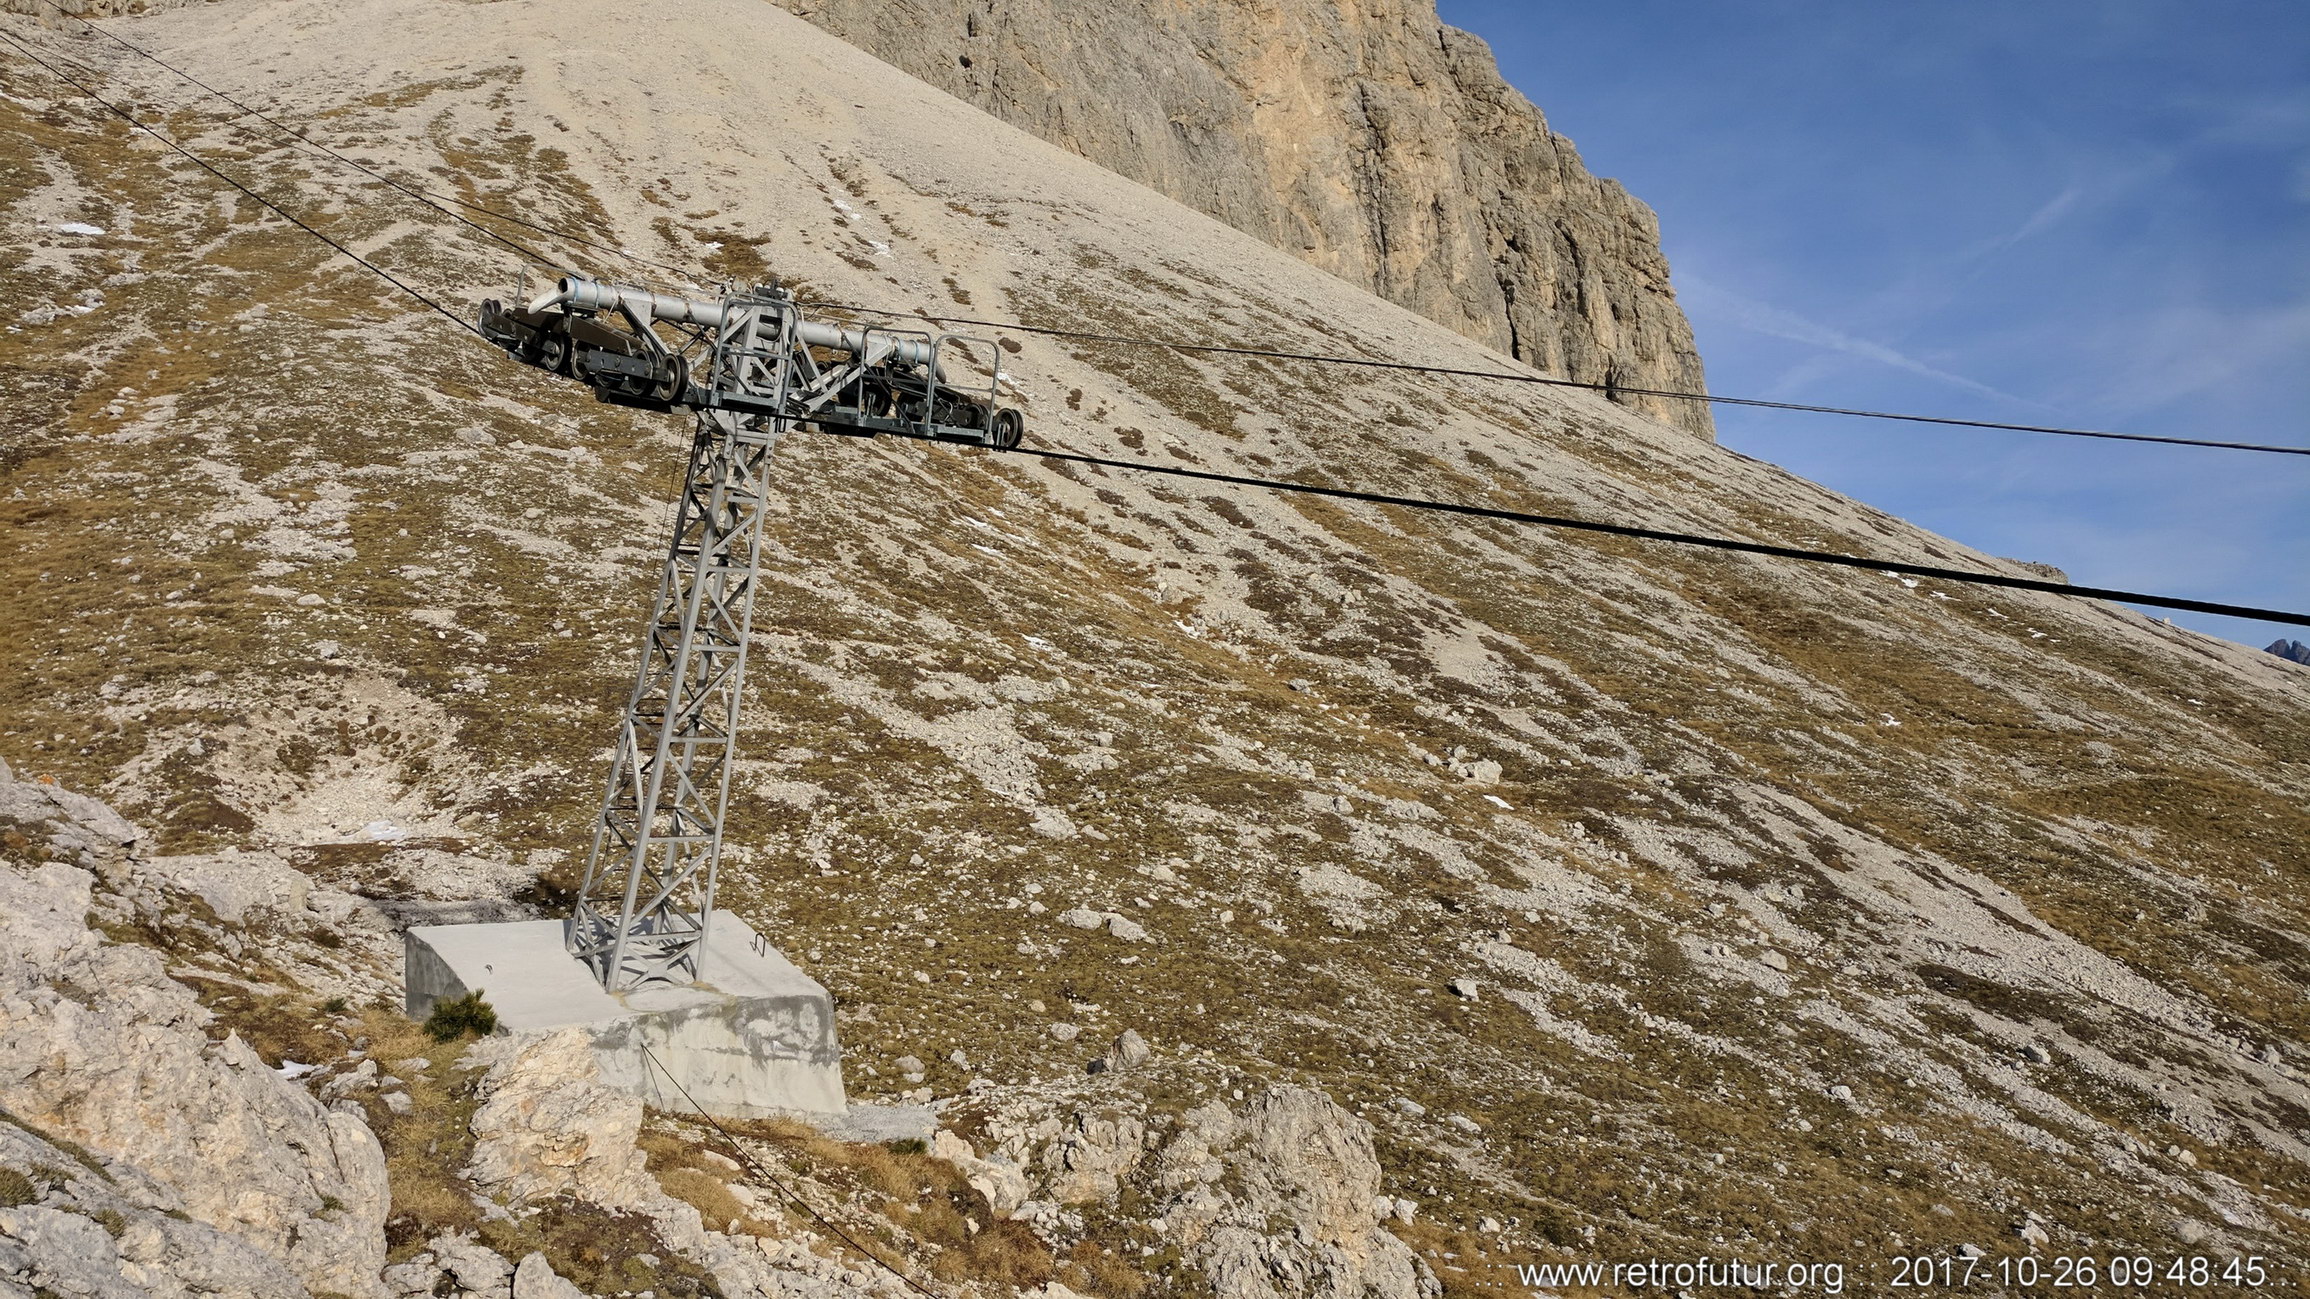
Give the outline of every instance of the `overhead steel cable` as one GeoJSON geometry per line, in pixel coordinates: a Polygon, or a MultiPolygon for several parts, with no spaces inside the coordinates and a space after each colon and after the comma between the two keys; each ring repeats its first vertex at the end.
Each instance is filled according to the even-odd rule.
{"type": "Polygon", "coordinates": [[[46,59],[9,33],[0,32],[1,38],[62,81],[73,86],[101,106],[248,197],[256,201],[287,222],[315,238],[476,337],[483,337],[475,324],[293,214],[269,198],[225,172],[102,95],[82,81],[46,59]]]}
{"type": "Polygon", "coordinates": [[[1448,367],[1373,358],[1241,347],[1222,344],[1198,344],[1011,322],[895,311],[831,302],[813,302],[804,305],[874,315],[911,317],[941,324],[959,324],[1064,338],[1186,352],[1335,365],[1586,390],[1609,395],[1640,395],[1708,403],[2039,434],[2310,456],[2310,447],[2212,440],[2000,422],[1815,405],[1637,387],[1496,370],[1448,367]]]}
{"type": "MultiPolygon", "coordinates": [[[[1958,583],[2024,590],[2310,627],[2310,614],[2020,578],[1720,538],[1306,484],[1293,483],[1020,446],[1012,452],[1035,457],[1250,487],[1590,532],[1854,568],[1870,569],[1958,583]]],[[[99,104],[376,275],[471,334],[486,339],[474,325],[149,126],[41,56],[6,32],[0,38],[99,104]]],[[[969,323],[1034,332],[1209,351],[1224,351],[1415,370],[1441,370],[1402,363],[1169,343],[923,315],[936,323],[969,323]]],[[[1534,382],[1569,383],[1497,372],[1441,371],[1534,382]]]]}
{"type": "Polygon", "coordinates": [[[1268,479],[1022,446],[1010,449],[1010,454],[1246,487],[1638,539],[1969,584],[2104,600],[2310,627],[2310,614],[2015,577],[1978,571],[1956,569],[1610,523],[1268,479]]]}
{"type": "MultiPolygon", "coordinates": [[[[2310,456],[2310,446],[2255,443],[2016,423],[1822,405],[1644,387],[1488,369],[1437,366],[1364,357],[1182,342],[965,317],[948,317],[829,302],[808,305],[880,315],[905,315],[938,323],[1013,330],[1041,335],[1190,352],[1381,369],[1574,389],[1615,396],[1642,396],[1700,403],[2079,438],[2310,456]]],[[[534,251],[437,205],[447,203],[693,282],[701,278],[690,271],[449,194],[396,182],[263,113],[111,31],[75,15],[67,15],[97,33],[244,112],[466,224],[551,268],[558,265],[534,251]]]]}

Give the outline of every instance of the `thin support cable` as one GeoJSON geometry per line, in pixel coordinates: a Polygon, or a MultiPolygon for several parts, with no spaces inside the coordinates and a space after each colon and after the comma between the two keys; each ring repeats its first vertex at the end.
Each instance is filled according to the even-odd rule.
{"type": "Polygon", "coordinates": [[[1020,446],[1009,454],[1269,490],[1609,535],[1919,577],[1954,583],[2024,590],[2079,598],[2098,599],[2310,627],[2310,614],[2015,577],[1890,560],[1864,558],[1823,551],[1609,523],[1267,479],[1020,446]]]}

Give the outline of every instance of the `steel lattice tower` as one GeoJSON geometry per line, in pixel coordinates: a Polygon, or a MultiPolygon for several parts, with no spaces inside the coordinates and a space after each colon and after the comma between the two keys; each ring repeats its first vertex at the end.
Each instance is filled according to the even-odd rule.
{"type": "Polygon", "coordinates": [[[565,929],[568,947],[613,992],[656,979],[695,981],[713,907],[752,610],[760,575],[761,535],[772,450],[787,421],[701,408],[674,531],[576,904],[565,929]]]}
{"type": "Polygon", "coordinates": [[[761,534],[773,446],[797,422],[824,431],[1016,447],[1025,427],[1020,412],[1000,406],[1000,355],[992,341],[910,329],[815,322],[776,283],[705,299],[570,276],[522,305],[483,302],[476,331],[527,364],[589,384],[601,401],[653,411],[696,410],[698,422],[670,546],[580,888],[563,936],[570,951],[613,994],[653,981],[699,981],[714,901],[753,605],[760,579],[761,534]],[[995,359],[982,386],[959,383],[940,360],[977,346],[995,359]],[[677,353],[656,330],[662,324],[689,341],[677,353]]]}

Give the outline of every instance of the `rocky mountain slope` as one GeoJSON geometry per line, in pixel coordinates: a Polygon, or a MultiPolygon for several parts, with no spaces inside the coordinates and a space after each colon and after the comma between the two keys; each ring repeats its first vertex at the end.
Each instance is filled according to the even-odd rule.
{"type": "MultiPolygon", "coordinates": [[[[1394,0],[1346,5],[1320,0],[1139,0],[1089,6],[1050,0],[780,0],[800,16],[982,109],[1545,372],[1583,381],[1705,392],[1702,364],[1672,291],[1653,212],[1613,181],[1588,174],[1570,141],[1552,132],[1537,108],[1503,81],[1484,41],[1438,21],[1434,0],[1394,0]]],[[[1706,404],[1630,396],[1630,406],[1706,437],[1714,427],[1706,404]]]]}
{"type": "MultiPolygon", "coordinates": [[[[689,431],[514,365],[0,48],[0,372],[0,736],[9,960],[0,997],[0,1107],[25,1134],[0,1155],[0,1283],[28,1290],[68,1263],[167,1270],[194,1294],[225,1249],[262,1251],[272,1293],[542,1290],[744,1293],[897,1284],[777,1194],[755,1165],[941,1292],[1390,1296],[1497,1288],[1505,1261],[1836,1258],[1879,1271],[1896,1251],[2297,1258],[2310,1199],[2302,845],[2310,842],[2310,685],[2297,666],[2111,607],[1242,490],[1015,455],[790,435],[723,897],[837,994],[853,1096],[933,1102],[944,1128],[929,1151],[855,1147],[772,1126],[721,1138],[607,1098],[548,1043],[434,1044],[392,1011],[398,925],[550,909],[584,839],[689,431]],[[248,1145],[249,1167],[181,1157],[214,1134],[248,1145]]],[[[374,167],[705,275],[783,274],[828,299],[1472,366],[1506,363],[1452,331],[913,81],[770,4],[674,0],[647,17],[591,0],[230,0],[123,22],[122,31],[374,167]]],[[[1006,361],[1037,446],[2005,571],[2019,570],[1599,398],[1243,363],[1020,335],[1006,361]]],[[[516,266],[503,247],[283,141],[103,41],[9,19],[5,30],[77,63],[209,158],[449,304],[505,292],[516,266]]]]}

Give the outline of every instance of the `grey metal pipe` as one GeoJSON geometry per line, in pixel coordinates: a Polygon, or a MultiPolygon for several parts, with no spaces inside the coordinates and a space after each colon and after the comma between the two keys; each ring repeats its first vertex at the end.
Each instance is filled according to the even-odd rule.
{"type": "MultiPolygon", "coordinates": [[[[806,320],[799,325],[798,334],[805,343],[860,354],[866,353],[868,341],[867,331],[842,328],[828,324],[806,320]]],[[[921,340],[893,337],[886,333],[882,336],[892,347],[892,355],[915,364],[929,364],[935,359],[935,348],[929,343],[921,340]]]]}
{"type": "MultiPolygon", "coordinates": [[[[525,306],[535,313],[563,304],[598,311],[629,309],[646,319],[721,329],[728,315],[728,303],[660,294],[635,287],[611,285],[583,277],[566,277],[525,306]]],[[[798,325],[798,337],[808,345],[862,354],[869,348],[869,331],[804,320],[798,325]]],[[[894,357],[916,364],[930,364],[937,351],[928,341],[884,336],[894,357]]]]}
{"type": "Polygon", "coordinates": [[[719,328],[725,317],[724,303],[663,295],[635,287],[611,285],[583,277],[564,277],[555,286],[527,304],[529,311],[543,311],[565,303],[577,308],[604,311],[629,308],[642,318],[719,328]]]}

